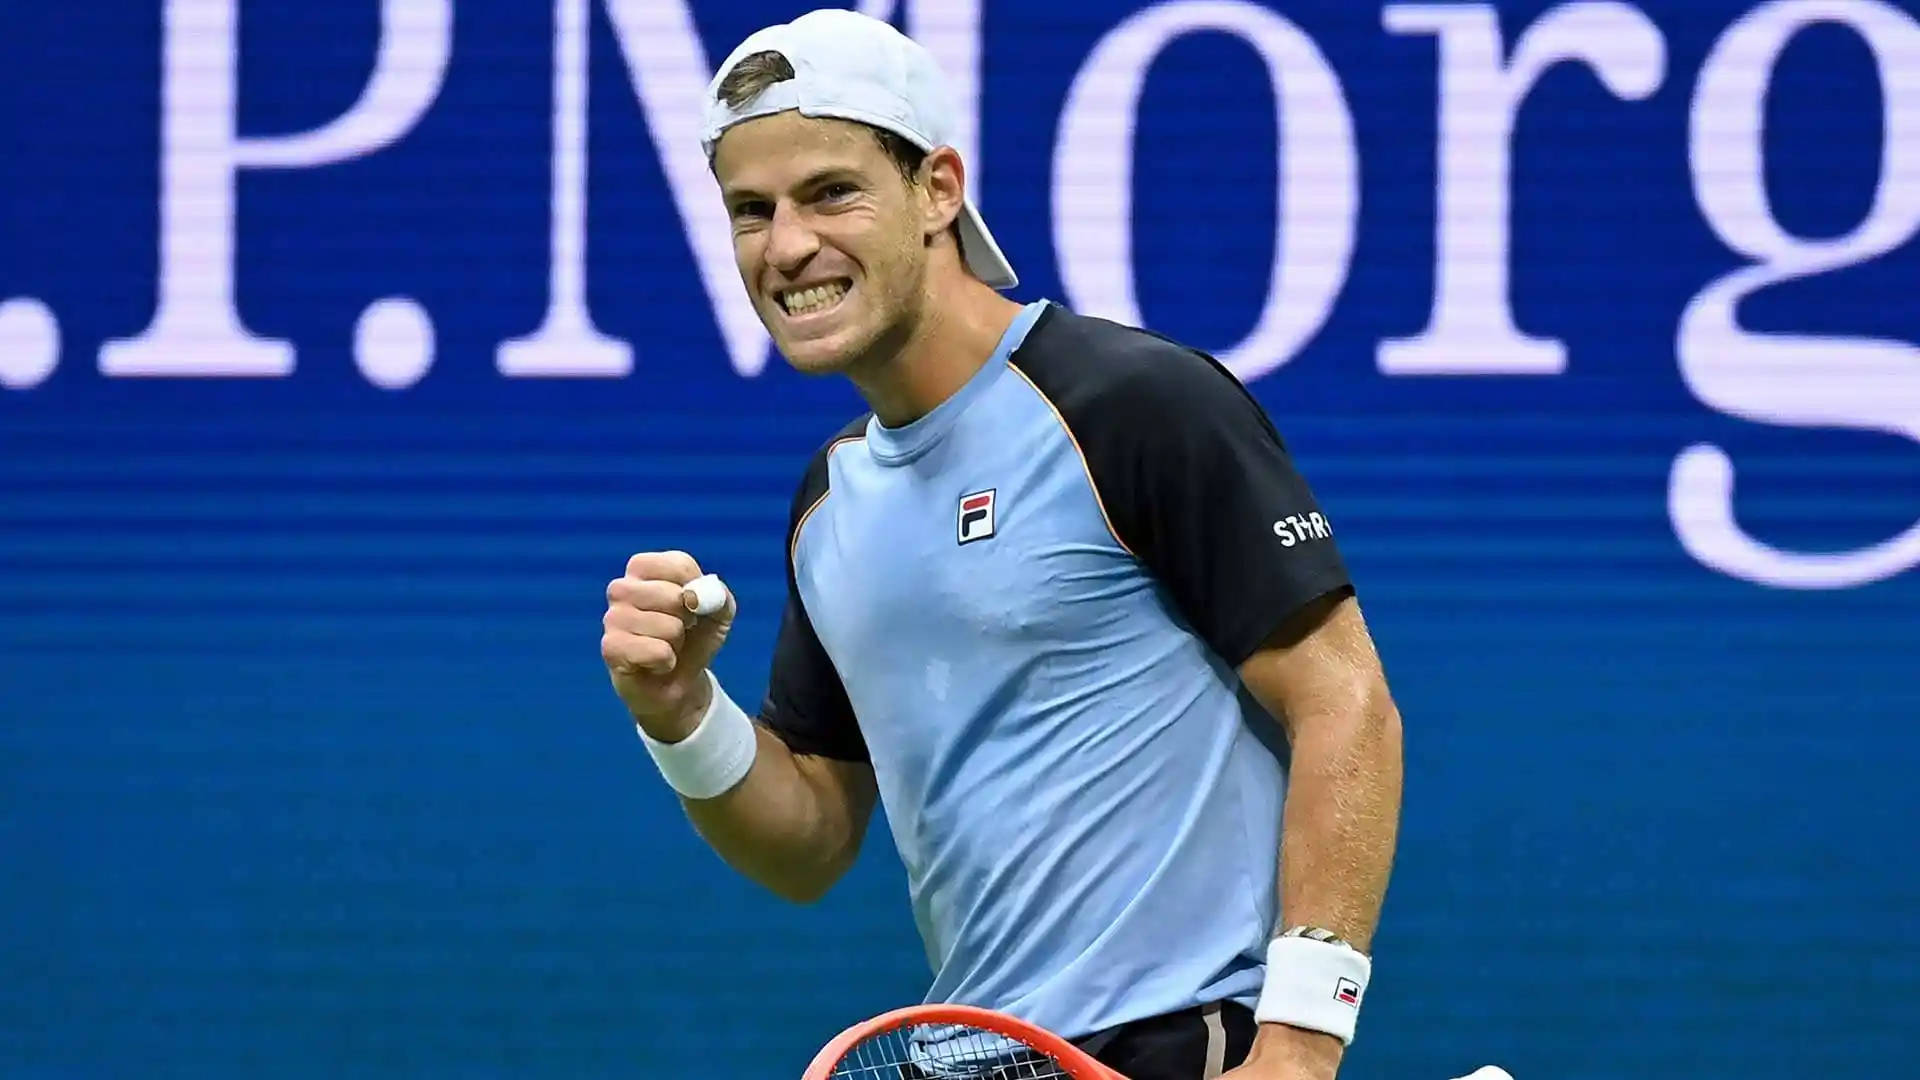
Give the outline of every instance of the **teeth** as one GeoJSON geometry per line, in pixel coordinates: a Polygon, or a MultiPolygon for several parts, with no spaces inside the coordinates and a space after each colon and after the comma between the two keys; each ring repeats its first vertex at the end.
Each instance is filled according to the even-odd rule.
{"type": "Polygon", "coordinates": [[[827,285],[810,287],[805,289],[789,291],[783,295],[782,302],[789,315],[802,315],[831,306],[844,297],[848,287],[841,283],[835,282],[827,285]]]}

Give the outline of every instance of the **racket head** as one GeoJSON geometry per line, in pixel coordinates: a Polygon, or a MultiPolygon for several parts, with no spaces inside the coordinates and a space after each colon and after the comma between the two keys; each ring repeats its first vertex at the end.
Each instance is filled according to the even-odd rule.
{"type": "Polygon", "coordinates": [[[1003,1013],[970,1005],[914,1005],[885,1013],[846,1029],[821,1048],[801,1080],[1126,1080],[1055,1033],[1003,1013]]]}

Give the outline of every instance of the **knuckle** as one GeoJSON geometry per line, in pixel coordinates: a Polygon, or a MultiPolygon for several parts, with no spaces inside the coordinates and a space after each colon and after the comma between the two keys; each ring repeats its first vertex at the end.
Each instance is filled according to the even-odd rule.
{"type": "Polygon", "coordinates": [[[699,567],[697,561],[688,553],[682,550],[675,549],[662,554],[667,566],[680,576],[679,580],[683,582],[699,575],[699,567]]]}
{"type": "Polygon", "coordinates": [[[640,611],[652,610],[656,605],[660,583],[653,581],[645,581],[636,584],[625,598],[626,604],[632,609],[640,611]]]}
{"type": "Polygon", "coordinates": [[[677,661],[677,651],[668,643],[657,638],[640,638],[643,658],[640,662],[653,667],[669,667],[677,661]]]}
{"type": "Polygon", "coordinates": [[[685,608],[682,600],[683,586],[673,582],[659,582],[649,598],[649,609],[665,615],[676,615],[685,608]]]}
{"type": "MultiPolygon", "coordinates": [[[[624,578],[627,583],[622,591],[629,596],[642,585],[658,582],[674,585],[682,584],[698,576],[701,572],[697,560],[682,549],[654,552],[643,552],[631,555],[626,564],[624,578]]],[[[609,597],[615,593],[615,583],[609,583],[609,597]]]]}
{"type": "Polygon", "coordinates": [[[602,618],[601,656],[608,665],[620,671],[653,670],[670,670],[677,662],[677,654],[685,639],[687,629],[684,622],[672,614],[623,603],[609,604],[602,618]]]}
{"type": "Polygon", "coordinates": [[[656,670],[672,666],[678,655],[667,643],[654,638],[622,633],[613,633],[603,636],[602,655],[608,666],[619,672],[631,673],[656,670]]]}

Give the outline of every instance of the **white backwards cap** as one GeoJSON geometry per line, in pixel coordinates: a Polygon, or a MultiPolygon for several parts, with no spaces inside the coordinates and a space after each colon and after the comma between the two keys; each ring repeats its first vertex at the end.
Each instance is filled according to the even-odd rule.
{"type": "MultiPolygon", "coordinates": [[[[733,124],[792,109],[807,117],[828,117],[860,122],[895,133],[925,152],[949,143],[955,127],[955,110],[942,73],[926,49],[883,21],[844,9],[820,9],[753,33],[729,55],[707,87],[701,144],[710,161],[721,135],[733,124]],[[793,66],[795,78],[776,83],[737,109],[728,106],[717,94],[722,80],[742,58],[765,51],[779,52],[793,66]]],[[[967,265],[973,273],[995,289],[1012,288],[1019,281],[970,197],[965,198],[957,222],[967,265]]]]}

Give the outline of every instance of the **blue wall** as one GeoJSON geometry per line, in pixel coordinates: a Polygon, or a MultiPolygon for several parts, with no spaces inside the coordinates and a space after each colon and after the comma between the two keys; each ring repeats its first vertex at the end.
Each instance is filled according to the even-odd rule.
{"type": "MultiPolygon", "coordinates": [[[[228,269],[245,332],[292,343],[293,368],[255,377],[199,378],[235,334],[188,328],[166,346],[174,374],[135,376],[101,358],[103,343],[149,333],[162,277],[163,161],[206,182],[206,159],[163,139],[163,8],[174,21],[176,84],[205,91],[237,55],[237,133],[250,138],[309,132],[350,111],[376,67],[380,6],[241,4],[233,51],[210,36],[226,3],[10,4],[0,53],[0,442],[0,1072],[9,1076],[796,1075],[819,1041],[861,1016],[917,999],[928,979],[882,829],[854,873],[816,908],[790,908],[739,881],[694,838],[622,717],[596,653],[603,587],[631,551],[684,546],[730,579],[743,615],[717,669],[743,702],[760,695],[781,597],[785,503],[810,450],[861,406],[847,387],[730,354],[667,166],[692,129],[668,106],[686,0],[558,5],[587,13],[585,306],[636,358],[624,377],[528,378],[500,371],[498,345],[538,327],[549,302],[556,12],[538,3],[462,2],[420,115],[234,178],[232,212],[181,230],[177,285],[228,269]],[[433,352],[392,347],[363,375],[353,328],[371,302],[409,296],[432,322],[433,352]]],[[[1385,372],[1380,342],[1421,333],[1435,300],[1441,53],[1431,32],[1393,30],[1378,3],[1186,4],[945,4],[949,51],[978,34],[980,196],[1023,281],[1013,294],[1126,316],[1067,268],[1100,264],[1059,228],[1119,185],[1054,192],[1069,87],[1123,19],[1208,14],[1255,30],[1182,34],[1154,55],[1136,115],[1103,98],[1083,118],[1132,151],[1132,281],[1149,326],[1224,353],[1243,343],[1277,287],[1288,310],[1312,308],[1311,280],[1333,283],[1298,343],[1240,361],[1335,519],[1407,721],[1405,830],[1366,1016],[1344,1077],[1438,1079],[1496,1060],[1525,1080],[1910,1075],[1919,987],[1920,576],[1894,540],[1920,520],[1920,178],[1882,173],[1920,152],[1920,25],[1913,5],[1829,4],[1856,25],[1798,25],[1809,6],[1704,0],[1582,7],[1551,41],[1617,53],[1621,92],[1575,62],[1544,71],[1511,135],[1510,312],[1521,331],[1565,343],[1564,370],[1529,374],[1385,372]],[[1357,205],[1350,256],[1311,237],[1340,226],[1339,147],[1287,141],[1333,116],[1325,104],[1279,116],[1257,38],[1286,18],[1321,54],[1350,113],[1357,205]],[[1842,254],[1736,303],[1733,331],[1681,330],[1702,289],[1798,238],[1842,254]],[[1734,462],[1736,539],[1684,540],[1717,496],[1670,497],[1677,457],[1708,444],[1734,462]],[[1738,197],[1738,83],[1757,94],[1767,205],[1716,229],[1707,202],[1738,197]],[[1302,215],[1284,222],[1274,196],[1289,166],[1305,178],[1302,215]],[[1776,63],[1732,49],[1792,23],[1776,63]],[[1788,335],[1820,339],[1771,366],[1760,351],[1788,335]],[[1275,244],[1303,253],[1270,282],[1275,244]],[[1848,239],[1872,212],[1885,235],[1848,239]]],[[[690,1],[705,58],[802,4],[690,1]]],[[[387,34],[418,69],[434,51],[433,2],[407,0],[387,34]]],[[[1577,5],[1499,4],[1504,43],[1577,5]]],[[[1499,214],[1465,208],[1465,236],[1497,235],[1499,214]]]]}

